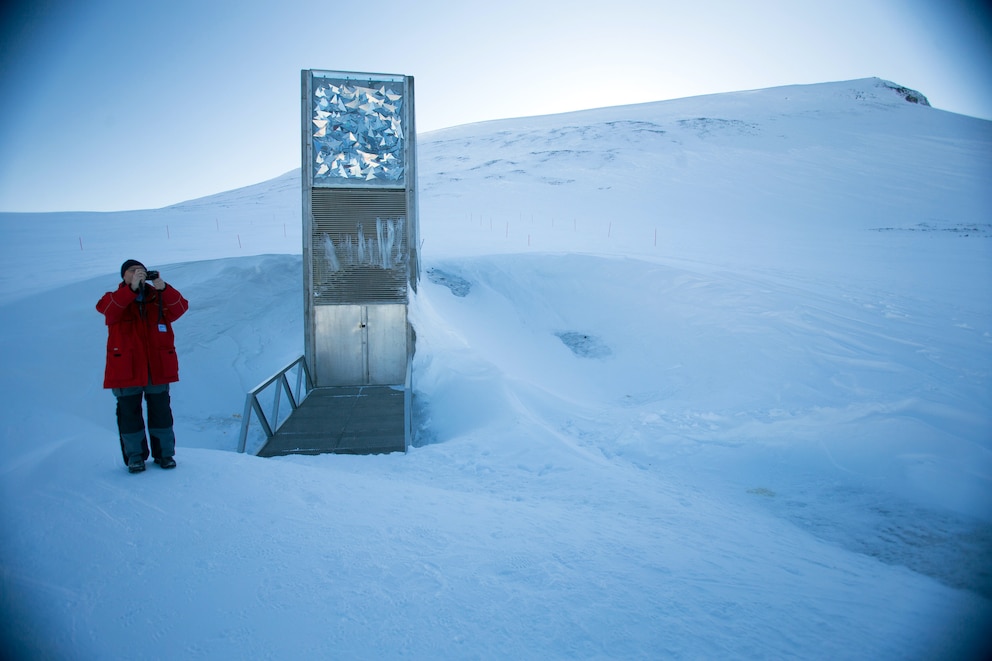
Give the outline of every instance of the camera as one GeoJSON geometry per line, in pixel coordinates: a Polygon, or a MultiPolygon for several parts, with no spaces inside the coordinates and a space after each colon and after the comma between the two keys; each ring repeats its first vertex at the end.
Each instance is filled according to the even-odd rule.
{"type": "Polygon", "coordinates": [[[146,281],[154,281],[160,277],[159,271],[155,270],[148,270],[146,276],[146,281]]]}

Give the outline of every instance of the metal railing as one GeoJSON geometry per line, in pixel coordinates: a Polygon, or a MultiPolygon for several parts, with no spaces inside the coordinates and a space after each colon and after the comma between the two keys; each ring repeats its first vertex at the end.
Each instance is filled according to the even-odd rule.
{"type": "Polygon", "coordinates": [[[245,452],[247,437],[253,411],[267,439],[272,437],[281,425],[279,418],[279,411],[282,393],[284,392],[291,408],[294,412],[314,387],[304,355],[300,357],[254,388],[247,394],[239,439],[238,452],[245,452]],[[274,385],[277,387],[271,406],[271,416],[267,417],[258,399],[258,395],[274,385]],[[296,386],[295,391],[290,385],[287,374],[299,364],[296,376],[296,386]]]}

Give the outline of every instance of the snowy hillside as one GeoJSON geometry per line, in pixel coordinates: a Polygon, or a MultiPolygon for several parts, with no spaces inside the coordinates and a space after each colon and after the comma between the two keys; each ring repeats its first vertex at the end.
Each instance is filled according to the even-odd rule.
{"type": "Polygon", "coordinates": [[[0,442],[3,644],[13,658],[576,659],[741,658],[977,658],[992,613],[992,123],[930,108],[921,94],[875,79],[753,91],[469,125],[421,135],[418,142],[423,281],[410,311],[419,337],[414,369],[418,441],[406,455],[261,458],[235,453],[245,391],[303,352],[299,171],[268,182],[162,209],[115,213],[0,214],[0,303],[5,381],[0,442]],[[117,280],[119,263],[132,256],[156,268],[191,301],[190,313],[176,324],[182,381],[173,388],[179,468],[130,476],[119,461],[111,395],[101,389],[105,330],[93,305],[117,280]]]}

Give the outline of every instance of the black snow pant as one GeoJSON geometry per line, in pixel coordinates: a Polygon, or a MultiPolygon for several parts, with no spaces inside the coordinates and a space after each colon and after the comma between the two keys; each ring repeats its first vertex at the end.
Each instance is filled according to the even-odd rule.
{"type": "Polygon", "coordinates": [[[150,455],[156,459],[173,456],[175,452],[175,437],[173,429],[173,418],[168,384],[118,389],[112,389],[118,401],[116,410],[123,461],[127,465],[129,457],[139,456],[146,461],[150,455]],[[145,422],[142,412],[142,397],[147,405],[148,423],[148,434],[151,439],[150,449],[145,427],[145,422]]]}

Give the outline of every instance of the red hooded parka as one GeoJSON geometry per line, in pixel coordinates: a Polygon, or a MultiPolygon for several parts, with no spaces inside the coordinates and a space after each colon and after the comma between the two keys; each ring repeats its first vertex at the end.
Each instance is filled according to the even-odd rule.
{"type": "Polygon", "coordinates": [[[123,281],[115,291],[104,294],[96,305],[97,311],[104,315],[108,329],[107,356],[103,388],[121,388],[171,383],[179,380],[177,359],[172,323],[188,311],[188,302],[179,291],[168,285],[161,292],[148,284],[144,284],[143,301],[138,301],[136,292],[123,281]]]}

